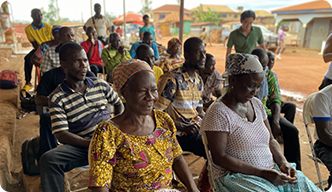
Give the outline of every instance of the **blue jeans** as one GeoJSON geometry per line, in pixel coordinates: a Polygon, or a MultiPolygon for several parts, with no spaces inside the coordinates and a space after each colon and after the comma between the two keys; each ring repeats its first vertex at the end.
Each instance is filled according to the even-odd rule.
{"type": "Polygon", "coordinates": [[[57,139],[53,133],[52,135],[52,130],[50,114],[51,113],[47,112],[40,115],[40,155],[42,155],[47,151],[57,147],[57,139]]]}
{"type": "Polygon", "coordinates": [[[88,148],[81,148],[70,145],[63,144],[57,147],[44,153],[41,158],[39,163],[40,167],[40,173],[42,189],[45,192],[64,192],[64,172],[67,172],[77,167],[81,167],[87,165],[88,165],[88,148]]]}

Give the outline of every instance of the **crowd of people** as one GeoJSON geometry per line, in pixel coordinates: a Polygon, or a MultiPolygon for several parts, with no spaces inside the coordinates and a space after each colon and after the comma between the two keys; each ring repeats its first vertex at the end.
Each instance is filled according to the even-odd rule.
{"type": "MultiPolygon", "coordinates": [[[[140,40],[128,50],[122,45],[120,35],[115,32],[106,35],[113,24],[101,14],[101,4],[95,4],[94,9],[96,14],[85,23],[85,29],[88,39],[80,44],[74,42],[74,33],[70,27],[51,26],[43,22],[40,10],[34,8],[31,12],[33,22],[26,29],[27,36],[34,48],[25,58],[26,84],[23,89],[28,92],[31,88],[31,65],[39,66],[42,77],[37,88],[36,101],[40,118],[40,146],[39,162],[42,190],[46,192],[57,191],[64,191],[64,173],[81,166],[90,165],[89,187],[93,192],[112,191],[153,191],[171,189],[194,191],[204,191],[201,185],[196,186],[187,164],[182,156],[183,151],[189,151],[196,155],[208,159],[202,139],[206,136],[213,161],[206,164],[213,167],[213,177],[218,191],[320,191],[301,171],[299,133],[294,124],[296,106],[292,103],[282,101],[277,76],[272,70],[275,60],[274,53],[266,50],[261,29],[252,25],[255,19],[255,12],[248,10],[241,14],[241,27],[230,33],[226,54],[225,73],[221,74],[215,70],[216,60],[213,55],[206,52],[207,35],[204,29],[200,37],[191,37],[183,43],[178,38],[170,38],[167,47],[168,57],[161,59],[157,48],[154,28],[149,23],[149,15],[143,15],[144,26],[139,31],[140,40]],[[99,77],[101,72],[107,74],[107,82],[99,77]],[[283,153],[278,142],[285,144],[283,153]],[[174,180],[174,172],[180,182],[174,180]],[[113,115],[109,109],[110,104],[113,108],[113,115]],[[234,45],[236,53],[231,53],[234,45]],[[262,47],[256,49],[256,43],[262,47]]],[[[314,113],[319,139],[314,146],[317,153],[331,172],[331,109],[321,102],[327,102],[331,105],[331,86],[327,86],[330,79],[324,79],[322,93],[317,106],[323,106],[314,113]]],[[[325,62],[332,61],[332,38],[330,34],[324,54],[325,62]]],[[[277,54],[283,53],[283,46],[277,54]]],[[[332,179],[330,175],[329,188],[332,179]]]]}

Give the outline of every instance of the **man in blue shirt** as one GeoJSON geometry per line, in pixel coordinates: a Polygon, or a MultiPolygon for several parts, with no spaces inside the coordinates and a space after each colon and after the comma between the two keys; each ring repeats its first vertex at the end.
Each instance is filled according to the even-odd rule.
{"type": "Polygon", "coordinates": [[[155,39],[155,30],[153,26],[151,25],[149,25],[149,15],[144,15],[143,18],[144,26],[139,30],[139,34],[140,40],[143,40],[143,36],[145,32],[150,32],[153,36],[153,42],[157,41],[155,39]]]}
{"type": "Polygon", "coordinates": [[[145,32],[143,36],[143,41],[139,41],[133,44],[130,50],[130,54],[132,58],[135,58],[136,54],[136,50],[139,45],[143,43],[147,44],[148,45],[153,49],[156,61],[158,58],[159,60],[159,53],[157,45],[153,42],[153,37],[151,33],[149,32],[145,32]]]}

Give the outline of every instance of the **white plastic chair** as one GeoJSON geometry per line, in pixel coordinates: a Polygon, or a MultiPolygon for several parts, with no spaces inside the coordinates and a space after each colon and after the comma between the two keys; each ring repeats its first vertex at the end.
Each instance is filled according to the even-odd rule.
{"type": "Polygon", "coordinates": [[[310,131],[309,124],[314,124],[313,116],[312,113],[313,107],[312,103],[314,98],[317,93],[317,92],[308,96],[304,104],[303,111],[303,120],[305,125],[308,138],[312,154],[308,154],[308,157],[314,161],[315,163],[316,170],[319,181],[319,182],[315,184],[320,187],[322,190],[324,192],[324,188],[323,185],[327,183],[327,179],[326,181],[322,181],[320,170],[318,164],[319,163],[325,166],[323,162],[318,158],[316,156],[313,144],[313,142],[310,131]]]}
{"type": "Polygon", "coordinates": [[[207,166],[208,175],[210,186],[211,186],[211,190],[212,192],[216,192],[217,191],[215,181],[214,182],[213,168],[212,170],[213,162],[212,157],[209,149],[208,144],[207,138],[205,132],[204,132],[200,135],[202,135],[202,140],[204,145],[207,158],[208,161],[207,166]]]}

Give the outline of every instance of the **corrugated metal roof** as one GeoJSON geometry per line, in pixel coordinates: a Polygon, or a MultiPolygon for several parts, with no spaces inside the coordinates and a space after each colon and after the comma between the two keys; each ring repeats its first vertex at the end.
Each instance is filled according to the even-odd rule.
{"type": "Polygon", "coordinates": [[[329,9],[332,9],[331,4],[324,0],[316,0],[318,1],[314,1],[306,3],[296,5],[283,8],[274,10],[271,12],[277,12],[292,11],[309,10],[329,9]]]}
{"type": "MultiPolygon", "coordinates": [[[[168,15],[163,19],[158,22],[171,22],[169,23],[179,22],[180,20],[179,14],[181,13],[178,12],[174,12],[172,13],[169,15],[168,15]]],[[[185,15],[184,16],[184,21],[193,21],[193,19],[185,15]]]]}
{"type": "MultiPolygon", "coordinates": [[[[155,9],[154,9],[148,12],[178,12],[180,11],[180,7],[179,5],[175,5],[167,4],[165,5],[164,5],[155,9]]],[[[190,10],[184,8],[184,12],[186,12],[190,13],[190,10]]]]}
{"type": "MultiPolygon", "coordinates": [[[[239,11],[235,9],[229,7],[225,5],[210,5],[202,4],[203,11],[208,11],[208,6],[211,10],[212,11],[220,12],[235,13],[239,13],[239,11]]],[[[194,11],[199,9],[199,5],[198,7],[191,9],[191,11],[194,11]]]]}

